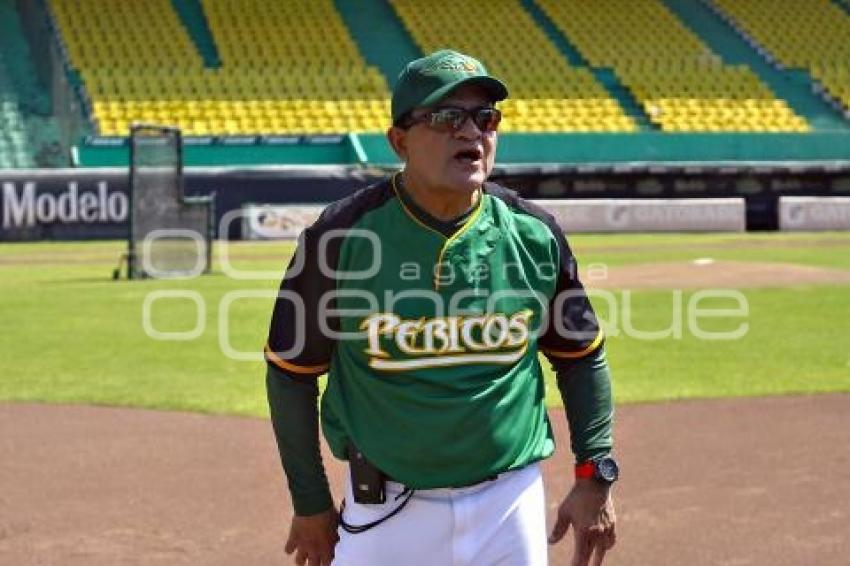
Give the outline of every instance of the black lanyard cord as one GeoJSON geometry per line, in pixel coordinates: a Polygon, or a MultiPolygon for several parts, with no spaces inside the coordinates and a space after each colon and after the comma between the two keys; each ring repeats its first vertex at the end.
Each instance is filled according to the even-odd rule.
{"type": "Polygon", "coordinates": [[[396,515],[405,507],[412,497],[415,491],[409,488],[405,487],[404,491],[395,497],[396,502],[400,498],[406,495],[406,497],[393,511],[381,518],[369,523],[361,525],[351,525],[345,522],[343,518],[343,514],[345,507],[345,500],[343,499],[340,508],[339,515],[340,526],[347,532],[354,534],[362,533],[380,524],[396,515]]]}

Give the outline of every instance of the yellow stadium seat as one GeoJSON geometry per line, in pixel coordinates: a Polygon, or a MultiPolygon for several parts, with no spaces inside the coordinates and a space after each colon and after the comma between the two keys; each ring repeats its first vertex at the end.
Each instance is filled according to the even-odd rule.
{"type": "Polygon", "coordinates": [[[746,66],[727,65],[689,30],[659,0],[643,0],[639,3],[629,0],[538,0],[539,5],[560,30],[572,40],[582,54],[593,66],[613,68],[620,79],[641,105],[652,122],[663,131],[737,131],[743,129],[765,132],[775,127],[774,114],[789,119],[798,117],[771,93],[746,66]],[[763,100],[778,105],[752,105],[745,103],[747,99],[763,100]]]}
{"type": "MultiPolygon", "coordinates": [[[[548,39],[517,0],[491,0],[486,6],[449,0],[437,0],[427,3],[416,0],[392,0],[391,4],[421,50],[427,53],[448,46],[473,55],[482,60],[491,72],[508,82],[512,98],[501,105],[505,115],[502,131],[576,131],[580,125],[577,115],[567,116],[565,122],[556,121],[562,111],[546,99],[574,100],[583,107],[586,99],[596,98],[610,101],[604,116],[622,118],[618,123],[632,124],[631,120],[587,70],[570,67],[555,45],[548,39]],[[482,9],[487,12],[487,26],[480,25],[482,9]]],[[[582,121],[581,127],[604,131],[606,123],[601,118],[588,125],[582,121]]]]}
{"type": "MultiPolygon", "coordinates": [[[[850,100],[847,96],[850,70],[850,20],[841,8],[830,0],[809,0],[802,2],[795,0],[716,0],[715,5],[732,18],[777,61],[785,67],[806,69],[819,82],[830,97],[839,102],[843,101],[845,108],[850,106],[850,100]]],[[[798,121],[789,121],[792,128],[806,127],[798,121]]]]}
{"type": "Polygon", "coordinates": [[[317,106],[310,112],[320,121],[303,123],[305,128],[322,131],[339,127],[333,120],[335,116],[356,113],[351,109],[357,99],[382,102],[380,120],[370,123],[370,131],[382,131],[385,126],[389,95],[386,83],[378,70],[367,66],[357,50],[331,0],[288,0],[282,3],[265,0],[203,0],[203,6],[224,65],[218,69],[206,69],[169,0],[50,0],[50,6],[74,67],[79,71],[92,103],[92,118],[100,132],[125,134],[128,121],[139,117],[175,124],[187,124],[187,133],[199,134],[256,133],[257,128],[271,133],[276,124],[286,124],[286,133],[304,133],[301,122],[271,121],[290,111],[277,102],[302,98],[317,100],[342,100],[338,105],[317,106]],[[268,103],[260,110],[246,102],[260,99],[268,103]]]}

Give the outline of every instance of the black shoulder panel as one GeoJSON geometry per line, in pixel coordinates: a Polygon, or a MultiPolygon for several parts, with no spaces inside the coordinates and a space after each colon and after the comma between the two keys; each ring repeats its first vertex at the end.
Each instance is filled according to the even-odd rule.
{"type": "Polygon", "coordinates": [[[322,266],[335,270],[339,260],[339,254],[344,238],[336,237],[330,239],[327,246],[321,245],[322,235],[334,230],[345,230],[354,226],[364,214],[381,206],[396,196],[386,179],[327,206],[316,222],[301,234],[297,248],[284,276],[273,311],[265,352],[266,361],[296,379],[313,379],[327,370],[334,348],[334,341],[322,330],[325,326],[336,327],[336,320],[327,315],[330,305],[325,305],[324,300],[336,288],[336,282],[322,266]]]}
{"type": "Polygon", "coordinates": [[[327,230],[348,228],[352,226],[364,215],[371,210],[379,207],[395,196],[389,180],[386,179],[359,190],[344,198],[331,203],[324,210],[320,216],[310,229],[319,234],[327,230]]]}
{"type": "Polygon", "coordinates": [[[516,192],[492,183],[485,183],[485,192],[504,201],[507,206],[536,217],[548,227],[559,249],[560,260],[558,281],[555,294],[549,308],[549,325],[547,331],[539,340],[539,348],[551,359],[575,359],[583,357],[596,349],[602,342],[603,338],[596,315],[579,279],[577,264],[563,232],[552,215],[543,208],[520,197],[516,192]]]}
{"type": "Polygon", "coordinates": [[[508,207],[518,210],[535,217],[547,225],[553,236],[559,243],[559,247],[563,244],[564,248],[562,252],[566,251],[565,259],[573,256],[565,240],[564,233],[553,216],[542,207],[523,198],[515,191],[491,182],[484,183],[484,192],[503,201],[508,207]]]}

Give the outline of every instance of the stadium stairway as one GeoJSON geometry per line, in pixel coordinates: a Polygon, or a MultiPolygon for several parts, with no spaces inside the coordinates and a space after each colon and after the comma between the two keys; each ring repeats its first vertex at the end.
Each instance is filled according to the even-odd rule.
{"type": "Polygon", "coordinates": [[[587,67],[588,63],[578,50],[557,28],[540,8],[533,0],[520,0],[520,3],[546,35],[558,48],[567,59],[572,66],[582,66],[587,67]]]}
{"type": "Polygon", "coordinates": [[[334,0],[335,5],[358,48],[368,64],[377,67],[384,76],[391,89],[398,75],[406,63],[422,55],[396,13],[386,0],[334,0]]]}
{"type": "Polygon", "coordinates": [[[33,64],[28,44],[22,29],[20,19],[14,5],[14,0],[0,0],[0,51],[4,56],[11,85],[17,95],[22,107],[26,111],[46,115],[50,114],[50,100],[45,89],[37,80],[37,74],[33,64]]]}
{"type": "Polygon", "coordinates": [[[0,52],[0,170],[7,168],[32,166],[32,158],[27,149],[26,132],[22,115],[18,107],[17,96],[12,86],[14,82],[8,74],[5,59],[0,52]]]}
{"type": "Polygon", "coordinates": [[[221,61],[202,6],[199,0],[171,0],[171,4],[175,10],[202,58],[205,68],[217,68],[221,66],[221,61]]]}
{"type": "Polygon", "coordinates": [[[41,167],[62,166],[68,163],[62,152],[60,141],[61,135],[57,120],[51,113],[51,100],[47,90],[38,79],[30,48],[25,36],[20,18],[14,6],[14,0],[0,0],[0,168],[41,167]]]}
{"type": "Polygon", "coordinates": [[[702,0],[662,0],[665,5],[692,31],[722,57],[726,63],[746,65],[780,97],[784,99],[795,112],[806,119],[814,130],[850,130],[850,124],[831,106],[812,91],[812,83],[808,74],[800,71],[782,71],[773,67],[754,50],[702,0]]]}
{"type": "Polygon", "coordinates": [[[850,14],[850,0],[833,0],[833,4],[834,3],[845,11],[849,16],[850,14]]]}
{"type": "Polygon", "coordinates": [[[590,69],[596,78],[611,95],[616,99],[627,114],[633,118],[641,131],[653,130],[657,129],[651,123],[648,117],[630,91],[621,82],[612,69],[606,68],[599,69],[590,69]]]}
{"type": "Polygon", "coordinates": [[[588,67],[597,80],[620,105],[628,116],[635,120],[636,124],[641,131],[654,129],[648,118],[629,90],[623,86],[612,70],[590,68],[586,60],[579,51],[559,29],[554,24],[533,0],[520,0],[520,3],[546,35],[556,46],[572,66],[588,67]]]}

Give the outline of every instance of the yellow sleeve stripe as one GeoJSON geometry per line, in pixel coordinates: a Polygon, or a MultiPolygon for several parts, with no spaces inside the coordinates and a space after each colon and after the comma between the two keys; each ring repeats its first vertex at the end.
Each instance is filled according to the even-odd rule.
{"type": "Polygon", "coordinates": [[[264,352],[267,360],[282,369],[291,372],[301,374],[310,374],[314,375],[323,373],[328,370],[330,364],[324,364],[313,366],[302,366],[290,363],[282,359],[267,345],[264,348],[264,352]]]}
{"type": "Polygon", "coordinates": [[[576,359],[584,357],[597,349],[604,339],[604,334],[601,329],[593,341],[587,348],[577,352],[565,352],[546,349],[541,350],[547,355],[555,358],[576,359]]]}

